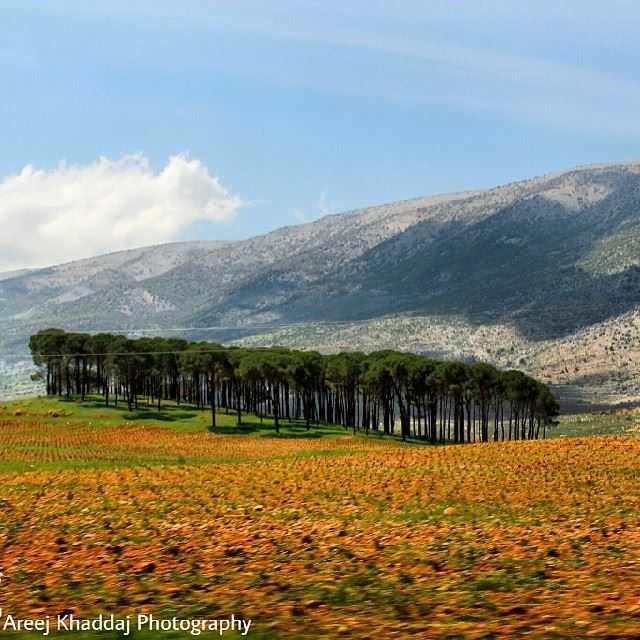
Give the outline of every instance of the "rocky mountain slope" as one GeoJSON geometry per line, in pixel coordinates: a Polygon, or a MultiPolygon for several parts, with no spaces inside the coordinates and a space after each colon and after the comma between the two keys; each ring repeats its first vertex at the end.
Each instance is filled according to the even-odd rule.
{"type": "Polygon", "coordinates": [[[613,400],[640,397],[631,354],[640,349],[636,331],[640,294],[640,162],[582,167],[488,190],[426,197],[329,216],[311,223],[279,229],[263,236],[235,242],[187,242],[137,249],[49,268],[0,276],[0,328],[4,352],[24,352],[28,333],[48,325],[84,330],[173,331],[194,337],[259,343],[278,342],[325,349],[391,346],[462,358],[488,360],[503,366],[518,366],[562,386],[570,397],[589,396],[588,389],[600,390],[613,400]]]}

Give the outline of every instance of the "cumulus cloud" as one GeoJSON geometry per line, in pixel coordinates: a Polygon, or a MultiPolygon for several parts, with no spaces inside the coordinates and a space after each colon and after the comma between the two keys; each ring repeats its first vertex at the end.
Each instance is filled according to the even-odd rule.
{"type": "Polygon", "coordinates": [[[137,153],[114,160],[103,157],[89,165],[71,166],[62,163],[53,169],[41,169],[28,165],[20,173],[0,179],[0,226],[3,230],[0,239],[0,271],[51,265],[119,250],[171,241],[194,222],[205,221],[222,224],[232,222],[243,202],[239,196],[230,194],[200,161],[183,154],[172,156],[162,171],[154,174],[145,155],[137,153]]]}

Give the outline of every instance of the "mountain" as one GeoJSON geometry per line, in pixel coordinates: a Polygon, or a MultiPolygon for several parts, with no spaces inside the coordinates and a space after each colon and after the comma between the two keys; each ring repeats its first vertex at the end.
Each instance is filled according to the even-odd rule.
{"type": "Polygon", "coordinates": [[[640,292],[640,162],[581,167],[487,190],[430,196],[338,214],[243,241],[175,243],[121,252],[53,267],[0,276],[0,330],[4,338],[3,351],[26,351],[26,335],[47,325],[82,330],[182,332],[190,337],[259,344],[276,342],[324,349],[396,347],[442,356],[489,360],[501,366],[517,366],[556,384],[565,397],[595,401],[632,400],[640,397],[633,361],[640,346],[638,335],[640,292]]]}

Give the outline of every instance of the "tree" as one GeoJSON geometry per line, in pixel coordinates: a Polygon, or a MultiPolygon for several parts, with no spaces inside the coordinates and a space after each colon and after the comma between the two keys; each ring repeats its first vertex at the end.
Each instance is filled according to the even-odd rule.
{"type": "Polygon", "coordinates": [[[211,427],[216,428],[216,397],[220,381],[231,376],[233,371],[225,348],[218,344],[203,342],[190,345],[183,355],[183,364],[196,375],[205,375],[208,401],[211,409],[211,427]]]}
{"type": "Polygon", "coordinates": [[[488,431],[489,413],[491,406],[492,397],[495,390],[495,385],[497,377],[497,370],[491,365],[484,363],[479,363],[471,366],[470,373],[476,399],[479,405],[481,422],[480,429],[480,438],[481,442],[488,442],[488,431]]]}
{"type": "Polygon", "coordinates": [[[50,328],[40,331],[30,337],[29,345],[33,360],[35,365],[39,367],[44,365],[46,368],[46,383],[47,395],[62,395],[62,386],[61,365],[64,347],[66,340],[66,334],[63,330],[54,328],[50,328]]]}
{"type": "Polygon", "coordinates": [[[290,376],[294,384],[295,390],[298,397],[302,398],[303,408],[303,412],[307,430],[309,430],[311,420],[318,415],[315,398],[325,374],[322,357],[318,352],[310,351],[293,355],[291,359],[290,369],[290,376]]]}

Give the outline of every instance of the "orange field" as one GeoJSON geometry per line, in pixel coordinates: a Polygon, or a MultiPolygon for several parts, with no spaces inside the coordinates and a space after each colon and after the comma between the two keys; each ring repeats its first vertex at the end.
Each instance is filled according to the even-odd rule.
{"type": "Polygon", "coordinates": [[[164,427],[89,427],[30,422],[26,419],[1,423],[0,528],[0,607],[16,616],[37,617],[70,611],[83,616],[148,612],[194,618],[234,615],[252,619],[251,638],[349,637],[358,638],[640,638],[640,438],[617,437],[439,447],[422,446],[347,436],[312,439],[282,439],[174,431],[164,427]]]}

